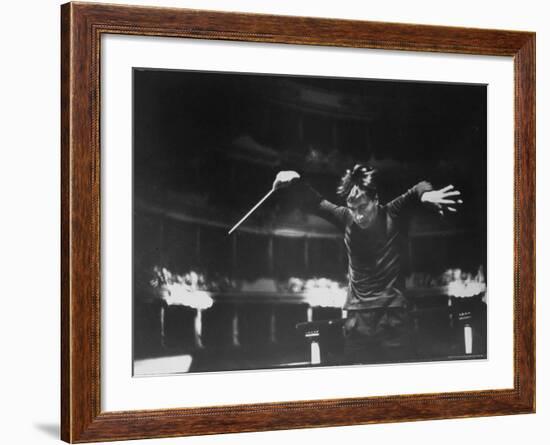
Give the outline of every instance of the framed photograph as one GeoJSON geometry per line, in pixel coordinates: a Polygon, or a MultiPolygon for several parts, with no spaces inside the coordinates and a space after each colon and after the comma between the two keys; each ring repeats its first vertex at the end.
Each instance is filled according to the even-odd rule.
{"type": "Polygon", "coordinates": [[[62,377],[61,438],[70,443],[526,413],[535,409],[535,33],[115,5],[70,3],[62,5],[62,377]]]}

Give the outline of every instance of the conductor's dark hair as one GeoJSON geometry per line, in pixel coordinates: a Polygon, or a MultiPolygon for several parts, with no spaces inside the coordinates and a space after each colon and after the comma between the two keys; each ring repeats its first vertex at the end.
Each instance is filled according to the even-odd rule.
{"type": "Polygon", "coordinates": [[[374,199],[378,193],[378,171],[373,167],[363,164],[356,164],[352,170],[348,169],[341,179],[340,184],[337,189],[337,194],[346,200],[355,185],[361,190],[364,191],[369,198],[374,199]]]}

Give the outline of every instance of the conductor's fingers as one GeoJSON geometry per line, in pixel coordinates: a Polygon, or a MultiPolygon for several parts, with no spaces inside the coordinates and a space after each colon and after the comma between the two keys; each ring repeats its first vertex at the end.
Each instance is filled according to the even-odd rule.
{"type": "Polygon", "coordinates": [[[454,186],[453,185],[449,185],[445,187],[440,190],[441,192],[445,192],[454,188],[454,186]]]}
{"type": "Polygon", "coordinates": [[[453,190],[455,191],[443,192],[443,195],[444,197],[455,196],[461,195],[461,192],[457,190],[453,190]]]}
{"type": "Polygon", "coordinates": [[[451,212],[457,212],[456,208],[451,207],[447,207],[447,211],[448,210],[451,212]]]}
{"type": "Polygon", "coordinates": [[[463,200],[461,199],[456,199],[458,200],[452,199],[439,199],[437,202],[441,204],[449,205],[450,204],[463,204],[463,200]]]}

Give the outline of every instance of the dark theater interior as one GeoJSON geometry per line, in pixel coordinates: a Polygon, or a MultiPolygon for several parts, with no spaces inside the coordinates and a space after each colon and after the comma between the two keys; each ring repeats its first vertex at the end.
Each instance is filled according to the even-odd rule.
{"type": "Polygon", "coordinates": [[[441,214],[421,205],[411,218],[404,248],[406,293],[414,323],[413,342],[418,362],[486,359],[487,183],[487,85],[169,70],[133,68],[133,368],[135,377],[187,373],[351,365],[338,358],[342,349],[341,320],[345,320],[348,279],[347,257],[342,235],[332,224],[303,210],[291,188],[277,190],[229,236],[228,231],[270,190],[278,171],[294,170],[329,201],[345,206],[335,191],[344,172],[358,163],[366,163],[380,171],[379,201],[384,204],[425,179],[437,189],[451,184],[461,192],[463,203],[456,213],[441,214]]]}

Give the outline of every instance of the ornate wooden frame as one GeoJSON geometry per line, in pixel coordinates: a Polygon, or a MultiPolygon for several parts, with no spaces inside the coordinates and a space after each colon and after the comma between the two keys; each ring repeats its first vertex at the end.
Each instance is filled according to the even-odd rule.
{"type": "Polygon", "coordinates": [[[84,442],[360,424],[416,420],[530,413],[535,411],[535,33],[281,16],[83,3],[69,3],[61,6],[61,99],[62,199],[61,286],[62,290],[61,329],[61,438],[68,442],[84,442]],[[185,38],[233,40],[433,52],[510,56],[514,59],[515,83],[514,310],[514,389],[276,403],[120,412],[101,412],[100,401],[100,111],[99,105],[101,34],[118,34],[166,36],[185,38]]]}

